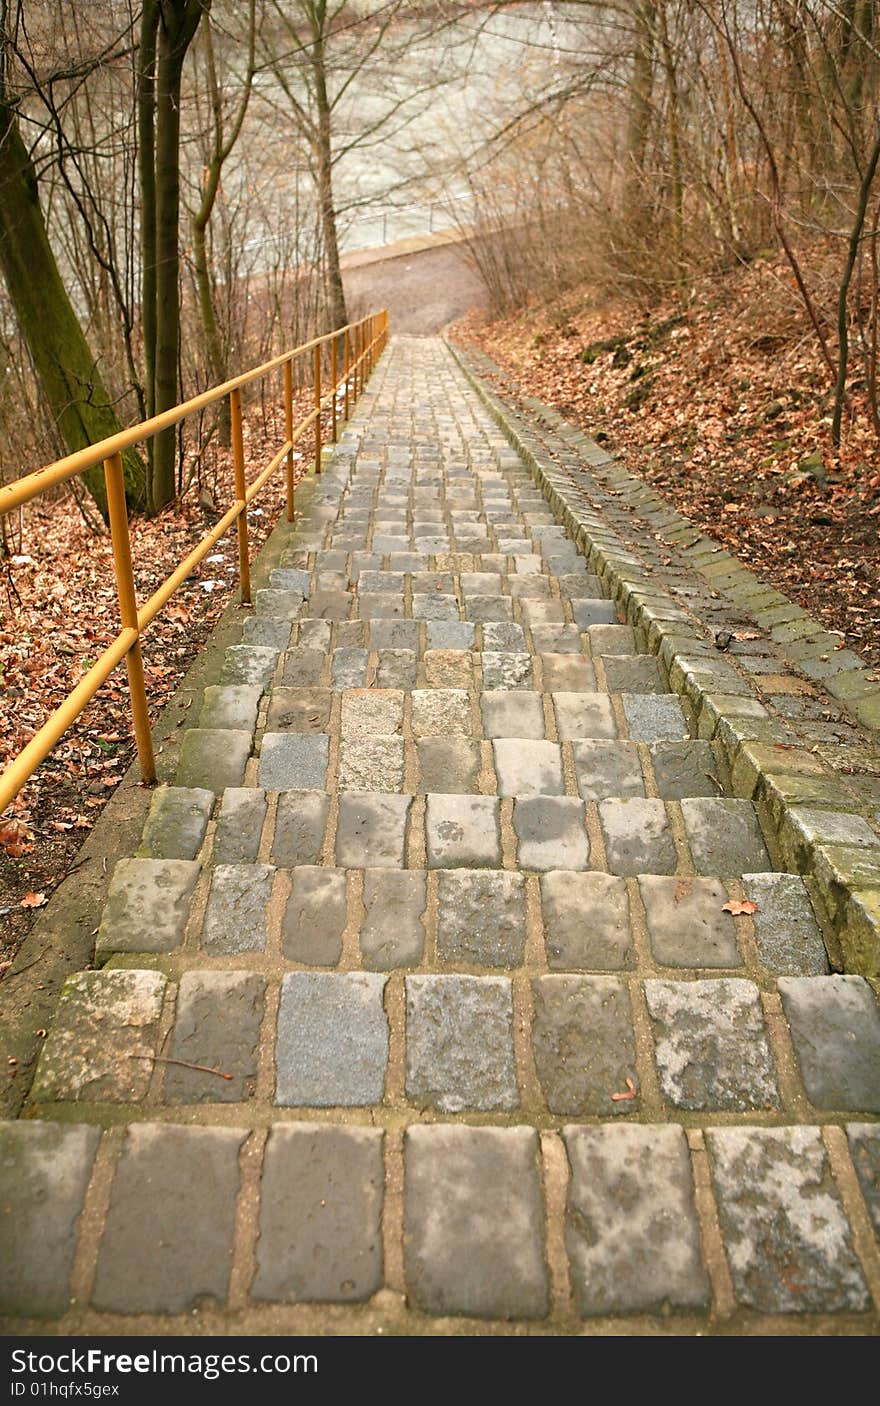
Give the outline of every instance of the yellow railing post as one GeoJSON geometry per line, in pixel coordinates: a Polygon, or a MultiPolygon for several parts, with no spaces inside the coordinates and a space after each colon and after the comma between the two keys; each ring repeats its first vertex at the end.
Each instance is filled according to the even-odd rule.
{"type": "Polygon", "coordinates": [[[314,349],[313,363],[314,367],[313,377],[314,381],[314,398],[315,418],[314,425],[315,447],[315,469],[316,475],[321,473],[321,455],[322,441],[321,418],[321,347],[319,343],[314,349]]]}
{"type": "Polygon", "coordinates": [[[151,784],[157,780],[144,678],[143,663],[138,632],[137,604],[133,576],[121,453],[116,452],[104,461],[104,468],[112,546],[122,629],[134,629],[136,637],[125,657],[128,676],[132,714],[141,776],[145,783],[151,784]]]}
{"type": "MultiPolygon", "coordinates": [[[[293,432],[292,360],[288,358],[284,364],[284,399],[285,421],[285,437],[288,442],[292,442],[293,432]]],[[[286,511],[287,521],[293,523],[295,514],[295,501],[293,450],[292,443],[286,457],[286,511]]]]}
{"type": "Polygon", "coordinates": [[[236,499],[240,505],[240,512],[237,520],[240,580],[240,598],[242,604],[251,604],[251,596],[247,512],[243,433],[241,399],[240,390],[236,387],[230,393],[230,405],[236,499]]]}
{"type": "Polygon", "coordinates": [[[337,407],[338,347],[337,337],[334,336],[331,343],[331,368],[332,402],[331,416],[332,426],[332,441],[335,446],[337,442],[337,407]]]}
{"type": "Polygon", "coordinates": [[[350,328],[346,328],[344,336],[344,364],[345,382],[344,419],[348,422],[349,414],[350,374],[351,352],[351,347],[350,328]]]}

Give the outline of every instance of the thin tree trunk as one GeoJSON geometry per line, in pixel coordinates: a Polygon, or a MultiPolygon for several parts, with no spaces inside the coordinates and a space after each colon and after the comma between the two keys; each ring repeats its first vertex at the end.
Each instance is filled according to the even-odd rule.
{"type": "Polygon", "coordinates": [[[314,44],[311,59],[315,81],[315,93],[318,121],[317,139],[318,143],[317,160],[318,190],[330,306],[330,314],[333,327],[343,326],[348,322],[340,259],[335,205],[332,181],[332,145],[331,112],[326,80],[323,37],[318,36],[314,44]]]}
{"type": "MultiPolygon", "coordinates": [[[[142,302],[142,327],[144,354],[146,414],[150,418],[155,412],[156,304],[156,195],[155,172],[155,73],[157,30],[159,16],[157,0],[143,0],[137,74],[138,153],[141,214],[142,302]]],[[[148,445],[149,462],[152,466],[153,448],[151,440],[148,445]]]]}
{"type": "Polygon", "coordinates": [[[871,188],[880,158],[880,134],[877,135],[861,184],[858,207],[850,235],[847,258],[838,294],[838,361],[832,427],[832,443],[836,447],[840,445],[842,413],[845,401],[849,346],[848,327],[848,297],[850,284],[857,257],[868,206],[871,188]]]}

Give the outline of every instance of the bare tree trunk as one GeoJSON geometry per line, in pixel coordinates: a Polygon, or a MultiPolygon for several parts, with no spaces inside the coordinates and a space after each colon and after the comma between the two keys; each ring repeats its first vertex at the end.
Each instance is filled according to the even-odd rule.
{"type": "Polygon", "coordinates": [[[332,180],[332,146],[331,109],[327,90],[323,34],[317,33],[313,45],[311,59],[315,82],[315,95],[317,114],[317,149],[316,154],[318,192],[327,276],[332,327],[344,326],[348,321],[340,260],[336,214],[332,180]]]}
{"type": "Polygon", "coordinates": [[[842,413],[845,401],[849,346],[848,327],[848,297],[850,284],[858,253],[865,221],[871,188],[880,158],[880,135],[878,135],[861,182],[858,207],[850,235],[847,258],[840,286],[838,300],[838,361],[832,427],[832,442],[835,447],[840,445],[842,413]]]}

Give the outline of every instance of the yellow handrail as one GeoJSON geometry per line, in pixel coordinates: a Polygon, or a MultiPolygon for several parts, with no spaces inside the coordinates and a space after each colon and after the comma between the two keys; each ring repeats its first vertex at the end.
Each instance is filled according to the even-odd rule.
{"type": "Polygon", "coordinates": [[[322,411],[330,403],[332,442],[337,438],[337,393],[344,386],[344,420],[348,416],[388,338],[388,312],[384,309],[303,344],[162,413],[44,467],[0,489],[0,515],[8,513],[47,490],[101,463],[104,467],[111,538],[120,612],[120,633],[0,776],[0,814],[7,806],[124,658],[127,668],[134,729],[142,779],[154,783],[156,775],[140,646],[140,634],[213,546],[236,522],[238,530],[240,602],[250,603],[250,562],[247,519],[247,506],[283,462],[286,466],[287,521],[294,521],[293,445],[314,424],[316,473],[321,473],[322,411]],[[139,609],[135,598],[121,453],[227,396],[230,402],[236,501],[139,609]],[[240,390],[245,386],[283,367],[284,385],[285,437],[283,444],[250,486],[246,485],[240,390]],[[314,409],[294,427],[292,362],[311,352],[313,357],[314,409]],[[321,392],[321,352],[331,343],[331,387],[321,392]],[[344,373],[337,380],[337,343],[343,337],[344,373]]]}

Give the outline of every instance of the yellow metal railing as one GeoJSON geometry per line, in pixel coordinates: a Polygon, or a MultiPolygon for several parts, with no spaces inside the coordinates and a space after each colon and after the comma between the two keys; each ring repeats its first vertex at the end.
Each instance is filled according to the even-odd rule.
{"type": "Polygon", "coordinates": [[[287,521],[294,521],[293,447],[313,424],[316,473],[321,469],[322,413],[329,404],[331,436],[336,442],[339,395],[346,421],[388,339],[388,315],[385,309],[304,344],[175,407],[27,475],[0,490],[0,516],[88,469],[103,463],[107,490],[108,512],[122,628],[113,641],[0,777],[0,813],[4,810],[124,658],[127,666],[133,722],[142,779],[152,784],[156,775],[140,644],[142,632],[217,541],[237,522],[241,603],[251,603],[247,510],[249,504],[282,463],[286,463],[287,521]],[[236,501],[143,605],[138,607],[133,575],[121,452],[150,438],[228,395],[229,399],[236,501]],[[247,486],[242,425],[241,388],[283,367],[285,440],[268,465],[247,486]],[[295,427],[293,423],[293,362],[312,353],[315,407],[295,427]],[[322,389],[322,353],[329,343],[331,366],[330,387],[322,389]],[[337,373],[340,348],[343,354],[342,376],[337,373]]]}

